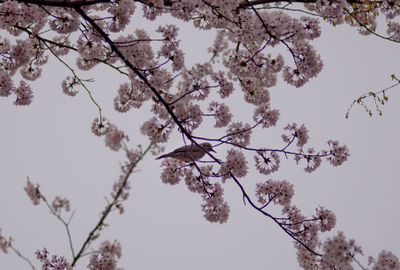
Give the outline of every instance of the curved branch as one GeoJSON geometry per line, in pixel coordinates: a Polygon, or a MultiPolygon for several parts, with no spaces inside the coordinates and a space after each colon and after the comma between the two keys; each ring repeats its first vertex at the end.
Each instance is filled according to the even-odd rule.
{"type": "Polygon", "coordinates": [[[161,102],[166,109],[168,113],[177,125],[183,134],[185,134],[187,138],[197,146],[201,147],[192,137],[187,130],[186,130],[168,104],[158,91],[136,67],[129,61],[126,58],[110,38],[81,8],[78,6],[74,7],[75,11],[82,16],[82,18],[90,24],[102,37],[105,41],[111,47],[112,51],[116,53],[127,66],[147,85],[158,100],[160,102],[161,102]]]}
{"type": "MultiPolygon", "coordinates": [[[[85,6],[95,5],[101,3],[108,3],[112,1],[110,0],[87,0],[67,1],[47,0],[24,0],[21,2],[27,3],[31,3],[31,4],[48,6],[61,7],[66,7],[73,8],[85,6]]],[[[0,1],[0,2],[4,2],[5,1],[0,1]]]]}
{"type": "Polygon", "coordinates": [[[287,229],[280,223],[278,219],[269,214],[263,210],[263,207],[260,207],[256,206],[246,192],[244,188],[237,178],[231,173],[230,174],[230,175],[241,191],[243,196],[249,203],[252,207],[262,214],[270,218],[271,219],[286,233],[294,240],[314,255],[318,256],[322,256],[322,255],[316,252],[309,247],[303,242],[297,238],[287,229]]]}
{"type": "MultiPolygon", "coordinates": [[[[247,8],[251,6],[258,5],[274,3],[279,2],[288,2],[289,4],[296,3],[315,3],[318,1],[314,0],[286,0],[282,1],[272,0],[260,0],[246,1],[247,0],[243,1],[239,4],[239,8],[247,8]]],[[[360,0],[347,0],[348,3],[353,4],[361,4],[364,2],[360,0]]]]}

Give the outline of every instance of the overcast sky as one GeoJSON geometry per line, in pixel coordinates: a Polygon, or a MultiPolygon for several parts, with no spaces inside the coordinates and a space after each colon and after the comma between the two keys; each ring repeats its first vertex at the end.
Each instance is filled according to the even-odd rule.
{"type": "MultiPolygon", "coordinates": [[[[400,220],[399,175],[398,170],[400,147],[399,109],[400,101],[400,88],[388,92],[389,102],[382,107],[383,115],[370,117],[360,106],[353,107],[349,119],[345,119],[346,110],[353,100],[366,92],[379,90],[393,84],[389,76],[393,73],[400,77],[398,55],[400,45],[371,36],[360,36],[355,29],[345,26],[333,27],[324,25],[322,36],[313,43],[324,61],[324,69],[318,76],[299,90],[280,81],[277,86],[270,89],[272,107],[280,109],[281,117],[276,128],[259,130],[251,144],[278,148],[282,146],[281,136],[283,127],[292,122],[304,123],[310,132],[309,146],[325,150],[327,139],[337,139],[348,146],[351,155],[348,162],[337,168],[324,164],[315,173],[307,174],[291,160],[282,159],[280,171],[268,177],[252,174],[242,180],[252,196],[255,183],[270,179],[279,180],[286,179],[295,185],[295,196],[293,200],[307,215],[313,214],[316,207],[324,206],[336,213],[337,225],[334,234],[339,230],[362,246],[366,256],[359,258],[366,265],[368,255],[376,256],[382,249],[389,250],[400,256],[398,224],[400,220]]],[[[12,98],[0,98],[1,131],[0,136],[0,222],[1,234],[15,238],[14,245],[40,268],[33,254],[35,250],[45,247],[53,254],[63,255],[71,260],[66,234],[62,225],[43,205],[33,206],[23,189],[28,175],[33,183],[39,183],[43,193],[51,201],[57,194],[70,199],[72,209],[76,209],[71,228],[75,248],[78,249],[93,227],[105,205],[113,184],[119,177],[119,163],[124,161],[123,153],[114,153],[104,146],[103,139],[94,136],[90,130],[90,124],[97,115],[96,109],[83,90],[74,98],[63,95],[59,82],[69,73],[63,66],[52,59],[43,71],[43,77],[34,83],[34,102],[28,107],[14,107],[12,98]]],[[[198,195],[189,192],[183,182],[173,187],[162,184],[160,177],[160,162],[149,155],[138,165],[137,170],[131,177],[132,184],[131,197],[125,203],[125,215],[113,213],[107,221],[110,226],[103,231],[100,239],[92,245],[96,248],[104,239],[121,241],[123,255],[118,265],[126,269],[253,269],[298,269],[295,252],[290,238],[272,222],[243,204],[241,193],[235,185],[229,182],[224,185],[227,200],[232,210],[227,224],[210,224],[203,218],[198,195]]],[[[111,103],[119,84],[124,79],[106,68],[97,68],[84,78],[94,77],[97,82],[88,85],[103,108],[106,116],[128,134],[132,146],[139,144],[147,145],[147,141],[139,132],[139,125],[151,115],[133,110],[122,115],[113,111],[111,103]]],[[[181,28],[187,64],[210,59],[206,52],[212,40],[211,32],[200,32],[186,26],[181,28]]],[[[7,255],[0,254],[0,269],[29,269],[29,265],[11,252],[7,255]]],[[[166,148],[170,150],[183,144],[179,135],[175,132],[166,148]]],[[[198,135],[212,134],[212,129],[201,129],[198,135]]],[[[84,258],[76,269],[84,269],[88,261],[84,258]]],[[[234,111],[241,118],[253,115],[234,111]]]]}

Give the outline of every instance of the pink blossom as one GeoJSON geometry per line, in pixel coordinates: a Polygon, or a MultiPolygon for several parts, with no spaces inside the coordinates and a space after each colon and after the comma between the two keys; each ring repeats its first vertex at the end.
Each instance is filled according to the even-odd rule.
{"type": "Polygon", "coordinates": [[[247,84],[245,88],[242,84],[242,90],[244,91],[245,95],[244,97],[245,101],[255,105],[261,105],[269,102],[270,100],[270,95],[268,90],[263,87],[261,87],[257,85],[261,81],[254,79],[246,79],[247,84]]]}
{"type": "Polygon", "coordinates": [[[109,255],[117,257],[119,259],[122,255],[122,250],[121,245],[119,242],[115,241],[111,244],[111,242],[107,241],[103,241],[100,246],[99,251],[104,254],[109,254],[109,255]]]}
{"type": "Polygon", "coordinates": [[[335,214],[331,211],[322,207],[321,206],[318,210],[317,208],[317,217],[319,221],[319,227],[321,232],[329,231],[336,226],[336,218],[335,214]]]}
{"type": "Polygon", "coordinates": [[[304,41],[296,42],[292,48],[292,53],[296,60],[296,67],[292,67],[286,66],[283,72],[283,77],[286,82],[295,86],[300,87],[304,85],[311,78],[317,76],[322,69],[323,65],[322,61],[320,57],[312,46],[308,42],[304,41]]]}
{"type": "Polygon", "coordinates": [[[181,69],[183,66],[183,53],[178,49],[179,43],[179,42],[169,39],[170,36],[172,39],[174,34],[171,33],[174,31],[170,31],[166,30],[166,34],[164,34],[165,40],[163,45],[160,50],[159,49],[158,55],[171,60],[175,62],[175,57],[181,57],[182,59],[181,58],[182,63],[180,63],[180,67],[177,67],[173,69],[173,71],[177,71],[181,69]],[[180,54],[180,56],[177,55],[180,54]]]}
{"type": "MultiPolygon", "coordinates": [[[[208,182],[208,180],[209,176],[213,175],[212,169],[213,167],[212,165],[208,165],[206,166],[200,166],[198,167],[200,171],[200,175],[195,175],[193,171],[194,171],[194,167],[190,168],[187,168],[184,170],[185,182],[188,188],[191,192],[202,194],[204,195],[208,192],[216,192],[214,191],[210,191],[210,187],[214,190],[215,190],[216,187],[208,182]]],[[[223,195],[219,192],[221,196],[223,195]]]]}
{"type": "Polygon", "coordinates": [[[204,217],[209,221],[213,223],[224,223],[228,220],[230,210],[229,205],[225,202],[220,203],[220,202],[216,203],[216,201],[211,198],[212,199],[205,199],[206,203],[202,204],[202,209],[204,213],[204,217]]]}
{"type": "MultiPolygon", "coordinates": [[[[306,17],[302,16],[300,19],[300,23],[297,25],[303,28],[302,29],[301,33],[305,36],[301,38],[310,39],[310,40],[313,39],[318,38],[321,34],[321,29],[319,24],[319,20],[315,18],[306,17]]],[[[296,33],[296,38],[299,38],[299,33],[296,33]]]]}
{"type": "Polygon", "coordinates": [[[15,67],[19,67],[28,63],[33,54],[32,42],[29,40],[17,40],[15,45],[11,48],[10,56],[12,60],[15,67]]]}
{"type": "Polygon", "coordinates": [[[330,147],[331,148],[329,152],[330,156],[326,157],[333,166],[337,166],[341,165],[344,161],[347,161],[347,158],[350,156],[349,151],[346,145],[340,146],[339,145],[338,141],[330,140],[329,139],[328,144],[330,147]]]}
{"type": "Polygon", "coordinates": [[[88,265],[87,266],[88,269],[93,270],[117,270],[116,265],[117,263],[115,257],[108,253],[101,253],[99,254],[95,254],[90,257],[90,260],[88,265]]]}
{"type": "Polygon", "coordinates": [[[250,142],[250,139],[252,131],[251,127],[248,123],[244,124],[241,122],[236,122],[231,124],[228,128],[226,132],[227,140],[228,141],[234,144],[236,144],[240,146],[248,146],[250,142]]]}
{"type": "Polygon", "coordinates": [[[131,108],[140,108],[145,100],[149,99],[148,98],[144,91],[139,89],[135,84],[136,81],[132,81],[131,84],[125,83],[120,85],[119,89],[118,90],[118,94],[114,99],[114,107],[116,111],[121,112],[126,112],[131,108]]]}
{"type": "Polygon", "coordinates": [[[372,266],[372,270],[399,270],[400,268],[400,263],[398,258],[392,252],[383,250],[379,255],[373,267],[372,266]]]}
{"type": "Polygon", "coordinates": [[[380,9],[383,14],[385,14],[386,18],[389,19],[394,19],[396,16],[400,15],[400,5],[399,1],[395,0],[396,1],[390,0],[385,0],[381,2],[380,9]]]}
{"type": "Polygon", "coordinates": [[[267,152],[263,151],[265,152],[258,152],[254,157],[255,161],[255,165],[258,171],[263,174],[268,175],[278,170],[280,165],[280,160],[279,155],[275,152],[269,152],[269,157],[267,156],[267,152]]]}
{"type": "Polygon", "coordinates": [[[107,147],[114,151],[118,151],[122,146],[122,140],[127,138],[127,136],[114,125],[112,124],[109,125],[109,130],[105,135],[105,143],[107,147]]]}
{"type": "Polygon", "coordinates": [[[35,253],[37,258],[42,264],[42,270],[72,270],[71,266],[63,256],[52,255],[50,258],[49,253],[45,247],[43,251],[37,250],[35,253]]]}
{"type": "Polygon", "coordinates": [[[223,199],[223,189],[219,183],[215,183],[209,188],[208,193],[202,195],[205,204],[202,204],[202,210],[204,213],[204,217],[209,221],[214,223],[218,222],[219,223],[225,223],[229,216],[230,209],[227,203],[223,199]]]}
{"type": "Polygon", "coordinates": [[[255,122],[263,124],[262,125],[262,127],[267,128],[273,126],[275,126],[279,118],[279,111],[275,109],[271,110],[269,103],[265,103],[256,108],[254,112],[253,119],[255,122]]]}
{"type": "Polygon", "coordinates": [[[182,178],[183,177],[185,172],[185,167],[184,169],[185,162],[175,159],[164,159],[161,165],[165,167],[164,168],[161,174],[161,179],[163,183],[169,184],[173,185],[179,183],[179,182],[182,178]]]}
{"type": "Polygon", "coordinates": [[[97,136],[102,136],[108,133],[111,129],[110,122],[103,116],[100,118],[96,117],[93,121],[91,127],[91,131],[97,136]]]}
{"type": "Polygon", "coordinates": [[[229,97],[232,93],[234,89],[233,88],[233,83],[227,80],[227,78],[225,78],[225,74],[221,71],[214,73],[211,76],[212,80],[213,80],[218,83],[219,87],[219,91],[218,92],[221,98],[225,98],[229,97]]]}
{"type": "Polygon", "coordinates": [[[58,45],[51,44],[50,47],[53,53],[57,55],[58,56],[62,56],[68,54],[70,50],[68,47],[71,46],[71,40],[61,35],[57,35],[59,36],[55,36],[52,40],[58,45]]]}
{"type": "Polygon", "coordinates": [[[208,48],[208,52],[212,53],[214,58],[218,56],[225,50],[228,48],[228,41],[227,43],[225,32],[221,30],[220,29],[217,33],[217,35],[214,41],[214,43],[212,47],[208,48]]]}
{"type": "Polygon", "coordinates": [[[78,90],[76,90],[76,86],[78,86],[81,84],[77,77],[74,76],[74,77],[67,76],[62,82],[61,86],[62,86],[63,93],[69,96],[75,96],[78,92],[78,90]]]}
{"type": "MultiPolygon", "coordinates": [[[[292,137],[293,135],[297,140],[297,146],[300,148],[304,146],[307,142],[309,138],[307,128],[306,128],[303,123],[300,128],[297,128],[297,124],[296,123],[290,124],[289,124],[283,129],[290,131],[292,137]]],[[[284,134],[283,133],[282,137],[285,142],[288,143],[291,141],[291,138],[288,136],[284,134]]]]}
{"type": "Polygon", "coordinates": [[[125,27],[129,24],[131,16],[134,12],[136,7],[134,1],[125,0],[121,0],[116,2],[111,3],[110,7],[107,11],[112,15],[113,15],[112,21],[109,23],[108,28],[111,32],[120,32],[120,31],[125,29],[125,27]]]}
{"type": "Polygon", "coordinates": [[[189,169],[184,171],[185,181],[185,183],[190,191],[196,193],[200,193],[200,194],[204,193],[204,187],[202,182],[201,177],[195,175],[192,170],[189,169]]]}
{"type": "Polygon", "coordinates": [[[285,180],[279,181],[269,180],[265,183],[258,183],[256,186],[256,196],[261,204],[265,204],[270,202],[274,202],[274,204],[289,205],[294,194],[294,188],[292,184],[285,180]]]}
{"type": "Polygon", "coordinates": [[[150,38],[146,31],[141,29],[135,29],[135,36],[131,34],[117,38],[114,42],[120,51],[125,57],[128,61],[132,63],[132,65],[138,68],[152,68],[156,65],[155,63],[153,50],[150,44],[150,38]],[[141,40],[138,42],[134,40],[141,40]]]}
{"type": "Polygon", "coordinates": [[[164,10],[164,1],[162,0],[150,0],[147,2],[148,4],[142,6],[144,15],[145,18],[152,21],[153,20],[155,20],[157,16],[162,14],[164,10]]]}
{"type": "Polygon", "coordinates": [[[316,154],[313,148],[309,148],[307,151],[307,154],[304,154],[304,156],[300,155],[296,155],[295,159],[298,164],[298,161],[302,158],[306,160],[307,164],[305,168],[304,167],[305,172],[310,173],[314,171],[318,168],[320,167],[322,160],[318,152],[316,154]]]}
{"type": "Polygon", "coordinates": [[[177,117],[181,122],[181,123],[187,130],[190,133],[195,129],[200,126],[201,123],[203,119],[202,116],[202,111],[199,105],[197,104],[191,105],[180,102],[175,105],[175,114],[177,117]]]}
{"type": "Polygon", "coordinates": [[[400,42],[400,24],[396,22],[390,22],[389,27],[387,29],[387,33],[391,38],[392,39],[398,42],[400,42]]]}
{"type": "Polygon", "coordinates": [[[34,205],[38,205],[40,201],[41,197],[41,195],[39,189],[39,184],[35,184],[37,185],[35,186],[30,182],[29,178],[28,178],[26,186],[24,189],[29,197],[32,201],[34,205]]]}
{"type": "Polygon", "coordinates": [[[55,212],[57,212],[61,211],[61,208],[64,208],[68,213],[70,210],[70,203],[68,199],[59,197],[60,196],[56,196],[52,203],[52,206],[55,212]]]}
{"type": "Polygon", "coordinates": [[[170,126],[165,126],[160,123],[156,117],[152,117],[151,119],[143,123],[141,127],[141,133],[144,135],[148,136],[151,141],[155,143],[160,143],[168,141],[169,137],[170,133],[171,135],[172,130],[170,126]]]}
{"type": "Polygon", "coordinates": [[[293,231],[300,231],[302,226],[303,222],[306,218],[301,212],[299,208],[297,206],[293,205],[285,204],[283,208],[282,209],[282,214],[286,215],[288,219],[286,223],[284,224],[287,224],[289,229],[293,231]]]}
{"type": "Polygon", "coordinates": [[[311,253],[310,251],[299,245],[294,246],[297,248],[297,263],[298,261],[300,267],[304,269],[318,269],[319,267],[318,260],[317,256],[311,253]]]}
{"type": "Polygon", "coordinates": [[[25,81],[20,81],[20,86],[15,89],[15,93],[17,97],[16,101],[13,103],[16,105],[23,105],[21,106],[29,105],[32,101],[33,97],[33,93],[29,85],[24,82],[25,81]]]}
{"type": "Polygon", "coordinates": [[[178,35],[178,27],[174,25],[169,24],[164,26],[159,26],[157,30],[157,32],[163,33],[162,34],[165,39],[166,40],[171,41],[176,40],[176,39],[178,35]]]}
{"type": "Polygon", "coordinates": [[[228,150],[228,153],[226,158],[226,162],[221,165],[219,172],[223,181],[224,181],[232,176],[229,175],[231,174],[236,177],[243,177],[247,175],[248,171],[247,161],[244,156],[243,153],[236,150],[232,148],[228,150]]]}
{"type": "Polygon", "coordinates": [[[33,65],[29,64],[24,66],[20,69],[20,73],[24,79],[28,80],[33,81],[40,77],[41,75],[42,69],[37,65],[33,65]]]}
{"type": "Polygon", "coordinates": [[[14,90],[14,86],[10,76],[9,73],[3,70],[0,70],[0,96],[9,96],[14,90]]]}
{"type": "Polygon", "coordinates": [[[79,28],[80,22],[78,15],[78,14],[71,9],[65,10],[67,9],[56,9],[52,14],[54,19],[49,22],[49,25],[51,29],[60,34],[66,34],[74,32],[79,28]]]}
{"type": "Polygon", "coordinates": [[[210,92],[210,85],[207,79],[207,77],[213,74],[212,66],[209,62],[204,64],[196,64],[189,70],[184,69],[182,76],[182,81],[178,82],[179,95],[186,95],[186,97],[191,99],[200,101],[204,100],[209,96],[210,92]]]}
{"type": "Polygon", "coordinates": [[[328,239],[324,242],[323,247],[323,254],[321,259],[322,265],[321,269],[323,270],[328,269],[332,269],[333,266],[339,269],[353,269],[351,266],[351,262],[353,261],[353,257],[357,254],[362,254],[361,248],[355,244],[354,240],[347,240],[342,232],[338,232],[338,235],[328,239]]]}
{"type": "Polygon", "coordinates": [[[21,3],[19,6],[18,10],[14,10],[14,14],[18,14],[18,16],[16,16],[19,20],[20,25],[23,26],[32,25],[32,22],[37,22],[43,20],[43,18],[48,14],[42,9],[36,5],[29,5],[21,3]]]}
{"type": "Polygon", "coordinates": [[[0,5],[0,13],[3,14],[3,18],[0,22],[0,27],[4,29],[14,25],[20,20],[19,16],[15,16],[15,14],[18,14],[20,8],[19,3],[14,1],[10,0],[6,1],[0,5]]]}
{"type": "Polygon", "coordinates": [[[223,127],[229,124],[230,120],[231,122],[232,115],[229,111],[229,107],[227,106],[223,103],[219,103],[215,101],[212,101],[209,105],[208,111],[214,113],[214,117],[216,121],[216,125],[215,123],[214,127],[223,127]]]}

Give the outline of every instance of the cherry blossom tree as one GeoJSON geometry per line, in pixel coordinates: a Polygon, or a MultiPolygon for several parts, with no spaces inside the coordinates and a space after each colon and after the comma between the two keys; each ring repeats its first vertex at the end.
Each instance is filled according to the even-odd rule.
{"type": "MultiPolygon", "coordinates": [[[[99,247],[93,247],[94,241],[100,238],[110,213],[115,210],[123,215],[125,202],[129,198],[131,185],[130,177],[148,155],[161,153],[173,137],[179,137],[183,145],[200,147],[207,152],[204,159],[188,161],[168,158],[161,162],[160,177],[162,182],[171,185],[184,185],[202,199],[201,209],[205,220],[214,223],[225,223],[229,221],[230,205],[224,197],[224,187],[228,182],[236,185],[242,194],[239,200],[280,228],[293,242],[299,264],[302,269],[367,269],[366,265],[359,261],[363,249],[353,240],[340,231],[327,238],[323,234],[336,228],[336,214],[320,205],[312,216],[308,216],[292,201],[296,186],[288,179],[274,179],[273,174],[280,170],[282,161],[293,162],[309,173],[315,172],[324,162],[335,167],[347,162],[350,155],[348,147],[334,139],[328,139],[325,149],[316,149],[309,144],[308,128],[303,123],[288,123],[283,126],[282,144],[274,147],[265,144],[255,145],[250,142],[253,134],[261,134],[276,126],[282,112],[275,108],[269,90],[275,86],[280,78],[288,85],[300,88],[319,74],[323,68],[322,59],[311,43],[321,35],[320,22],[324,20],[333,25],[346,24],[355,28],[362,35],[374,35],[389,42],[400,42],[400,24],[395,21],[400,13],[400,2],[393,0],[370,1],[346,0],[312,0],[292,1],[248,0],[186,0],[180,1],[158,0],[27,0],[13,1],[9,0],[0,2],[1,52],[0,97],[13,97],[15,106],[27,106],[35,102],[32,81],[47,79],[41,70],[52,58],[63,64],[66,77],[60,84],[63,93],[72,97],[82,91],[86,92],[99,114],[88,126],[96,137],[104,137],[105,145],[113,151],[125,152],[126,158],[121,165],[120,176],[114,184],[106,206],[102,211],[98,221],[78,248],[73,243],[70,225],[73,213],[64,218],[71,210],[71,202],[66,198],[57,195],[51,202],[38,183],[28,178],[24,189],[34,205],[44,204],[64,226],[68,237],[71,260],[64,254],[51,254],[46,248],[38,249],[35,256],[44,269],[72,269],[88,254],[87,269],[116,270],[122,247],[119,242],[104,240],[99,247]],[[91,81],[80,76],[100,65],[121,76],[122,80],[115,85],[114,109],[122,114],[129,111],[152,113],[150,118],[136,124],[142,135],[148,139],[148,145],[133,148],[128,134],[119,128],[96,100],[90,87],[91,81]],[[210,60],[190,66],[185,65],[185,52],[180,48],[179,29],[176,24],[159,24],[158,20],[163,16],[169,16],[174,23],[189,24],[200,30],[211,30],[210,35],[215,38],[209,48],[210,60]],[[243,120],[240,116],[240,106],[231,105],[238,94],[242,103],[251,105],[253,117],[243,120]],[[137,15],[158,26],[155,33],[149,33],[134,21],[137,15]],[[248,181],[249,171],[256,171],[259,176],[254,190],[248,190],[242,182],[248,181]],[[387,21],[386,35],[377,32],[377,22],[383,18],[387,21]],[[216,154],[203,148],[204,142],[210,142],[216,154]],[[213,134],[203,132],[209,124],[213,125],[213,134]]],[[[371,269],[400,269],[399,259],[392,253],[384,250],[375,258],[368,258],[371,269]]],[[[18,250],[13,238],[1,232],[0,247],[3,252],[14,251],[34,269],[36,264],[18,250]]]]}

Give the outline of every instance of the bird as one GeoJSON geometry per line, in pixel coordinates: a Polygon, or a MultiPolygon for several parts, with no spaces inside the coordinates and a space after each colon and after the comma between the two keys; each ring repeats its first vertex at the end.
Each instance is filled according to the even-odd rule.
{"type": "Polygon", "coordinates": [[[160,156],[155,159],[158,160],[164,158],[172,158],[187,162],[190,161],[196,161],[202,158],[206,153],[207,152],[211,152],[209,151],[215,152],[212,148],[211,144],[207,142],[199,144],[202,147],[200,147],[196,145],[189,145],[178,148],[171,152],[160,156]]]}

